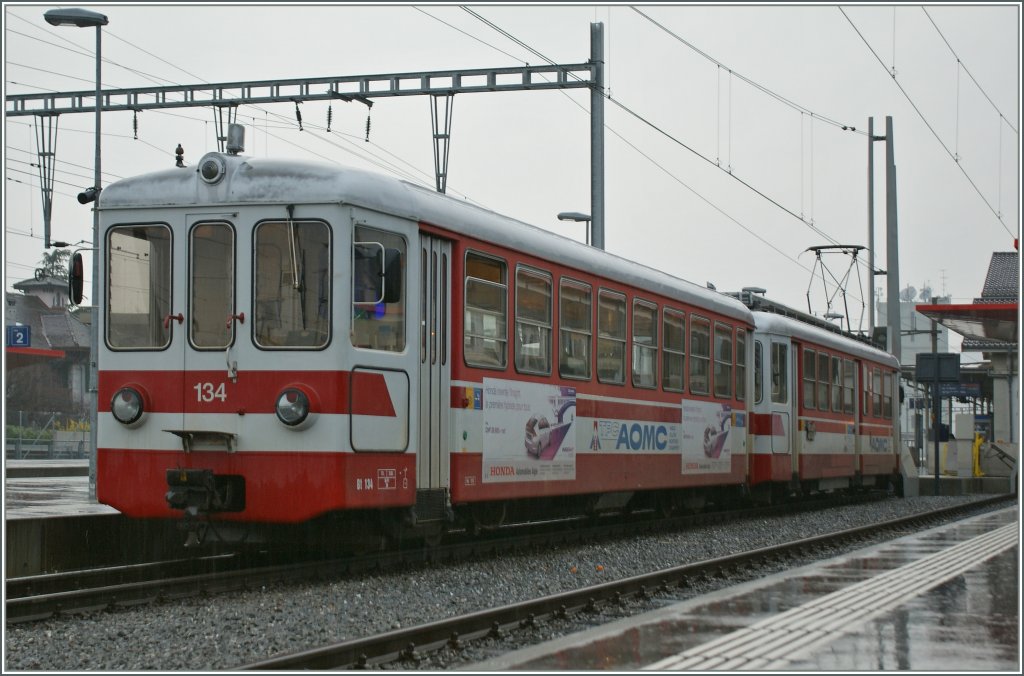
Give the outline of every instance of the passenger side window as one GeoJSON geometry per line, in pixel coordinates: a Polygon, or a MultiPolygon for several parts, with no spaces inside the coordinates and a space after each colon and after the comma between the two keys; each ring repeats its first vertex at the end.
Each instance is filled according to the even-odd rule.
{"type": "Polygon", "coordinates": [[[507,298],[506,265],[504,261],[470,252],[466,258],[464,349],[466,365],[494,368],[504,368],[507,363],[507,298]]]}
{"type": "Polygon", "coordinates": [[[744,401],[746,392],[745,385],[746,363],[745,358],[746,331],[742,329],[737,329],[736,336],[736,399],[740,401],[744,401]]]}
{"type": "Polygon", "coordinates": [[[733,356],[733,346],[732,327],[724,324],[716,323],[715,328],[714,383],[715,397],[728,398],[732,396],[733,356]]]}
{"type": "Polygon", "coordinates": [[[893,379],[891,374],[887,372],[882,374],[882,417],[888,419],[892,419],[892,399],[893,379]]]}
{"type": "Polygon", "coordinates": [[[825,353],[818,353],[818,369],[817,373],[818,381],[818,409],[824,411],[829,411],[830,402],[830,384],[829,355],[825,353]]]}
{"type": "Polygon", "coordinates": [[[685,315],[681,312],[665,308],[663,322],[663,331],[664,337],[662,361],[663,365],[663,388],[668,391],[684,392],[685,376],[685,315]]]}
{"type": "Polygon", "coordinates": [[[832,412],[842,412],[843,401],[843,390],[841,368],[841,361],[839,357],[833,356],[831,361],[832,365],[832,412]]]}
{"type": "Polygon", "coordinates": [[[522,268],[517,269],[516,297],[516,316],[515,357],[517,371],[547,375],[551,373],[551,346],[552,282],[549,274],[522,268]]]}
{"type": "Polygon", "coordinates": [[[634,301],[633,310],[633,342],[632,365],[632,382],[635,387],[654,388],[657,384],[657,309],[655,305],[640,301],[634,301]]]}
{"type": "Polygon", "coordinates": [[[559,314],[560,322],[559,372],[562,377],[578,379],[590,379],[591,374],[592,309],[591,286],[563,279],[560,284],[560,292],[559,296],[560,308],[559,314]]]}
{"type": "Polygon", "coordinates": [[[754,351],[754,396],[756,405],[762,403],[763,399],[763,347],[761,341],[755,340],[754,351]]]}
{"type": "Polygon", "coordinates": [[[696,394],[710,394],[710,361],[711,349],[710,320],[691,316],[690,343],[690,365],[689,380],[690,392],[696,394]]]}
{"type": "Polygon", "coordinates": [[[843,360],[843,387],[844,391],[843,404],[843,409],[845,413],[853,413],[855,405],[855,366],[853,361],[849,360],[843,360]]]}
{"type": "Polygon", "coordinates": [[[816,352],[808,349],[803,349],[803,382],[804,390],[803,394],[804,402],[804,407],[808,409],[813,409],[817,407],[816,365],[816,352]]]}
{"type": "Polygon", "coordinates": [[[626,307],[625,295],[601,289],[598,300],[598,338],[597,343],[598,381],[606,383],[625,384],[626,307]]]}
{"type": "Polygon", "coordinates": [[[872,387],[873,417],[882,417],[882,402],[883,398],[882,389],[882,382],[880,369],[874,368],[872,372],[872,387]]]}

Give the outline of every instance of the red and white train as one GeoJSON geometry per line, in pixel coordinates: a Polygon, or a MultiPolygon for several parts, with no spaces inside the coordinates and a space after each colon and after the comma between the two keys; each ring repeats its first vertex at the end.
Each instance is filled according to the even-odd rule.
{"type": "Polygon", "coordinates": [[[235,152],[206,154],[196,167],[177,168],[119,181],[104,189],[100,199],[98,499],[130,517],[241,525],[293,524],[346,515],[367,527],[405,525],[433,537],[450,527],[490,527],[522,515],[654,507],[667,511],[733,496],[769,497],[784,493],[885,485],[898,476],[896,359],[847,335],[773,312],[754,310],[739,300],[407,182],[331,165],[243,157],[234,128],[235,152]]]}

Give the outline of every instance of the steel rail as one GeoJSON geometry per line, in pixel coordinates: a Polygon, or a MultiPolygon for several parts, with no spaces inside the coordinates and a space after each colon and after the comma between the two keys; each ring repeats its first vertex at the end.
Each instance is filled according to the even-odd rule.
{"type": "Polygon", "coordinates": [[[877,493],[858,496],[837,496],[824,500],[804,501],[779,505],[654,519],[647,513],[633,514],[633,518],[608,520],[571,518],[541,523],[526,523],[507,526],[486,536],[471,537],[458,533],[452,534],[453,541],[443,546],[395,548],[370,554],[339,558],[313,552],[298,560],[290,552],[285,560],[278,556],[271,556],[254,564],[251,558],[239,557],[218,561],[213,557],[193,561],[148,562],[136,565],[105,567],[61,573],[10,578],[6,582],[5,618],[9,622],[37,621],[58,614],[96,610],[119,605],[132,605],[170,598],[182,598],[199,594],[237,591],[279,582],[316,579],[375,570],[392,570],[404,565],[457,560],[479,555],[488,556],[535,547],[584,542],[645,532],[663,532],[705,524],[833,506],[878,498],[877,493]]]}

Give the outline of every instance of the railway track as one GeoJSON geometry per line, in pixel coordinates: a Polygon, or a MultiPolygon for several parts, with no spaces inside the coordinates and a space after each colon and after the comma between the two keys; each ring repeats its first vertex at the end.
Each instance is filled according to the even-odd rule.
{"type": "Polygon", "coordinates": [[[221,555],[10,578],[6,580],[6,622],[31,622],[66,613],[77,613],[198,596],[246,590],[286,582],[317,581],[368,572],[394,570],[427,562],[455,561],[476,556],[496,556],[502,553],[592,541],[641,533],[657,533],[752,517],[831,507],[882,498],[879,493],[834,496],[774,506],[711,512],[657,519],[650,513],[633,514],[630,518],[607,517],[597,520],[572,520],[506,527],[484,537],[455,533],[449,543],[436,547],[415,546],[341,558],[328,558],[315,554],[221,555]]]}
{"type": "Polygon", "coordinates": [[[243,670],[319,670],[414,667],[430,652],[444,650],[459,651],[469,641],[500,637],[506,633],[535,627],[538,623],[564,620],[583,613],[595,613],[608,604],[622,604],[630,600],[641,600],[656,593],[668,593],[674,588],[686,588],[698,580],[736,578],[744,569],[768,563],[782,563],[875,537],[880,531],[901,530],[911,527],[922,529],[934,522],[984,507],[1016,500],[1013,496],[1004,495],[963,505],[926,512],[907,517],[768,547],[701,562],[635,576],[585,588],[371,636],[360,638],[255,662],[239,667],[243,670]]]}

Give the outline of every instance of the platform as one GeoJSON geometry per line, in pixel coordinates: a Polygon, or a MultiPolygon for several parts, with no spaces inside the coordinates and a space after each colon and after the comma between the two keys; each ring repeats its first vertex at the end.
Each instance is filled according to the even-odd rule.
{"type": "Polygon", "coordinates": [[[63,459],[21,460],[7,459],[4,464],[4,476],[8,479],[55,476],[88,476],[89,468],[89,459],[63,459]]]}
{"type": "Polygon", "coordinates": [[[1015,506],[725,589],[467,667],[471,671],[515,670],[818,671],[1001,671],[1020,673],[1019,513],[1015,506]]]}
{"type": "Polygon", "coordinates": [[[5,463],[4,500],[5,521],[46,517],[63,517],[105,514],[120,514],[117,510],[89,499],[88,461],[35,460],[31,461],[15,461],[9,460],[5,463]]]}

